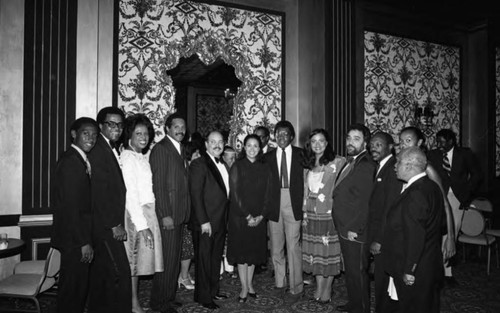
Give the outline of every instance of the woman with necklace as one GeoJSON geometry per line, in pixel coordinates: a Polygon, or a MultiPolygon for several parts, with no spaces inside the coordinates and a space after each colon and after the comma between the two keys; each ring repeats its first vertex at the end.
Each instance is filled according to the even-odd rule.
{"type": "Polygon", "coordinates": [[[126,196],[125,228],[127,232],[127,239],[125,246],[131,268],[132,290],[132,313],[145,313],[138,300],[138,284],[139,276],[152,274],[163,271],[163,263],[161,239],[155,208],[155,199],[152,187],[152,175],[150,165],[146,154],[154,137],[154,129],[149,119],[144,114],[137,114],[128,117],[125,121],[124,138],[124,149],[120,156],[123,176],[127,191],[126,196]]]}
{"type": "Polygon", "coordinates": [[[333,203],[332,194],[337,176],[345,163],[345,158],[336,156],[329,142],[329,135],[325,129],[316,129],[311,132],[305,146],[303,162],[304,169],[304,191],[302,253],[303,251],[303,272],[312,273],[316,278],[316,288],[313,300],[323,304],[331,301],[331,288],[335,275],[339,275],[341,268],[341,259],[340,244],[337,232],[334,225],[331,212],[333,203]]]}

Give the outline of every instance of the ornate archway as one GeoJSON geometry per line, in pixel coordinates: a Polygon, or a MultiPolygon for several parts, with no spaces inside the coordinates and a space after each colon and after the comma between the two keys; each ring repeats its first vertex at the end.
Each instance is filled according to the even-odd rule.
{"type": "Polygon", "coordinates": [[[117,104],[127,113],[145,113],[152,121],[156,128],[157,140],[163,136],[163,125],[164,117],[175,110],[175,90],[167,71],[177,66],[180,58],[197,54],[200,60],[207,65],[213,63],[218,57],[235,68],[236,77],[243,82],[234,100],[234,110],[230,127],[231,131],[230,136],[231,143],[239,147],[244,136],[249,133],[258,125],[264,125],[272,129],[281,118],[283,95],[283,36],[282,32],[283,16],[275,12],[259,12],[247,9],[196,2],[172,0],[168,1],[142,0],[144,1],[121,0],[119,5],[118,42],[118,95],[117,104]]]}

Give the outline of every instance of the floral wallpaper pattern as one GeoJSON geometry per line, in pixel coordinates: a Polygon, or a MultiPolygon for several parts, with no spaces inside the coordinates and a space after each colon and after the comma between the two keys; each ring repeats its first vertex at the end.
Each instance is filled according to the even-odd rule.
{"type": "Polygon", "coordinates": [[[229,125],[232,113],[232,103],[221,96],[205,95],[198,95],[196,101],[196,115],[197,131],[205,137],[207,136],[214,126],[224,134],[229,133],[230,131],[229,125]]]}
{"type": "Polygon", "coordinates": [[[496,177],[500,176],[500,48],[496,48],[496,95],[495,99],[496,105],[496,177]]]}
{"type": "Polygon", "coordinates": [[[435,143],[435,133],[443,128],[452,128],[460,138],[460,54],[458,48],[366,31],[364,42],[365,48],[364,59],[365,75],[364,79],[365,117],[365,124],[369,126],[371,131],[384,131],[390,133],[398,143],[399,130],[407,126],[416,126],[422,129],[425,136],[428,147],[432,148],[435,143]]]}
{"type": "Polygon", "coordinates": [[[118,106],[128,114],[140,112],[145,114],[153,121],[157,134],[157,140],[163,136],[163,122],[165,116],[175,111],[175,89],[172,84],[172,78],[165,72],[176,67],[181,57],[188,57],[196,53],[202,62],[209,65],[219,58],[234,67],[237,78],[243,82],[234,100],[234,108],[229,127],[232,144],[240,145],[245,134],[253,132],[256,125],[264,125],[272,129],[281,118],[282,98],[283,63],[282,48],[283,43],[282,24],[282,16],[273,14],[191,1],[173,0],[119,0],[118,42],[118,106]]]}

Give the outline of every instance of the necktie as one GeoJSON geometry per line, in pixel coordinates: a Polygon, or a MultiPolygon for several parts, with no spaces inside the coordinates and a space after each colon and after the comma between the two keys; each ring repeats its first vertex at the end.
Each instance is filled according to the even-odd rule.
{"type": "Polygon", "coordinates": [[[286,153],[284,149],[282,149],[281,163],[280,170],[280,175],[281,187],[284,188],[289,188],[288,178],[287,167],[286,157],[286,153]]]}
{"type": "Polygon", "coordinates": [[[381,162],[378,162],[376,168],[375,175],[375,179],[377,176],[381,166],[380,163],[381,162]]]}
{"type": "Polygon", "coordinates": [[[446,152],[444,153],[443,154],[443,162],[442,166],[445,172],[450,177],[451,167],[447,154],[447,152],[446,152]]]}
{"type": "Polygon", "coordinates": [[[87,169],[87,173],[89,176],[90,178],[91,176],[91,165],[87,157],[85,160],[85,161],[87,169]]]}

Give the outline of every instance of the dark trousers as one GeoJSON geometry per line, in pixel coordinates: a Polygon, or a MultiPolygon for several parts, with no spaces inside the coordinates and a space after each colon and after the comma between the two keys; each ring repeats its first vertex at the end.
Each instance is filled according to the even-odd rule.
{"type": "Polygon", "coordinates": [[[375,294],[375,313],[387,313],[396,312],[397,308],[396,302],[390,299],[387,292],[389,283],[389,276],[384,270],[382,262],[382,257],[379,253],[379,255],[374,256],[374,272],[375,294]]]}
{"type": "Polygon", "coordinates": [[[61,251],[61,259],[58,285],[57,306],[57,313],[80,313],[84,312],[88,292],[89,276],[89,263],[84,263],[80,262],[82,256],[80,247],[79,247],[66,251],[61,251]]]}
{"type": "Polygon", "coordinates": [[[348,296],[348,306],[350,313],[370,313],[370,288],[368,272],[368,248],[366,244],[354,241],[350,241],[340,237],[341,248],[345,269],[345,277],[348,296]]]}
{"type": "Polygon", "coordinates": [[[213,303],[213,298],[219,291],[219,284],[220,272],[223,250],[224,250],[225,232],[224,230],[218,230],[212,233],[212,236],[209,237],[207,233],[201,234],[201,231],[195,230],[193,233],[193,241],[195,253],[195,280],[194,301],[203,304],[213,303]]]}
{"type": "Polygon", "coordinates": [[[129,262],[125,251],[124,242],[115,240],[110,231],[108,235],[103,238],[96,240],[94,251],[94,260],[90,268],[90,287],[88,309],[88,313],[95,313],[99,312],[106,313],[131,313],[131,275],[129,262]]]}
{"type": "Polygon", "coordinates": [[[178,277],[180,268],[182,241],[182,225],[176,225],[173,230],[168,230],[161,228],[162,245],[164,264],[164,271],[155,273],[153,279],[150,302],[151,308],[157,311],[165,310],[169,308],[173,308],[175,300],[178,283],[178,277]]]}

